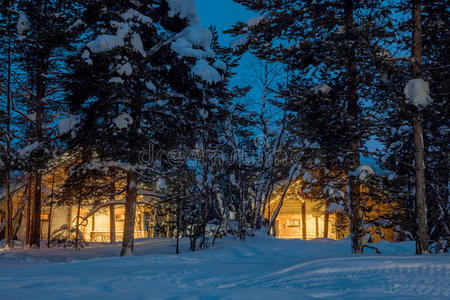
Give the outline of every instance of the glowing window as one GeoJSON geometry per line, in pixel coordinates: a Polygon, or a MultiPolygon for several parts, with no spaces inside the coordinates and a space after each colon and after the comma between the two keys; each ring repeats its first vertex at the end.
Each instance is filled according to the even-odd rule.
{"type": "Polygon", "coordinates": [[[300,220],[287,220],[287,226],[290,227],[300,227],[300,220]]]}

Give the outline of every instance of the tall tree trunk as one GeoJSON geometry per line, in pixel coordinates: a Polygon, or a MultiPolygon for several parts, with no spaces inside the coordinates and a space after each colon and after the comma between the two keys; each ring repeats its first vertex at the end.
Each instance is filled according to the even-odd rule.
{"type": "MultiPolygon", "coordinates": [[[[272,216],[270,216],[270,210],[269,213],[270,222],[269,225],[267,235],[271,235],[270,234],[275,225],[275,221],[281,209],[287,192],[292,181],[298,166],[296,165],[295,165],[291,167],[289,177],[286,185],[282,195],[278,204],[272,216]]],[[[274,235],[275,234],[275,230],[273,230],[274,235]]]]}
{"type": "Polygon", "coordinates": [[[80,235],[79,237],[80,229],[79,231],[80,219],[80,214],[82,198],[82,187],[80,187],[79,195],[77,205],[76,225],[75,230],[75,249],[78,249],[79,247],[79,243],[80,235]]]}
{"type": "Polygon", "coordinates": [[[109,209],[110,219],[110,244],[114,244],[116,240],[116,236],[115,219],[115,209],[114,205],[110,205],[109,209]]]}
{"type": "Polygon", "coordinates": [[[123,235],[122,250],[121,248],[120,256],[132,256],[134,249],[134,232],[136,212],[137,188],[137,176],[132,170],[128,171],[127,180],[126,198],[125,211],[125,215],[123,235]]]}
{"type": "Polygon", "coordinates": [[[328,238],[329,224],[329,213],[326,212],[324,216],[324,237],[327,238],[328,238]]]}
{"type": "Polygon", "coordinates": [[[30,240],[29,247],[40,248],[40,233],[41,235],[40,229],[41,199],[41,175],[39,172],[35,172],[33,179],[33,191],[32,198],[33,196],[32,211],[32,218],[31,225],[30,240]]]}
{"type": "Polygon", "coordinates": [[[303,240],[306,240],[307,238],[307,230],[306,213],[306,201],[303,201],[302,204],[302,236],[303,240]]]}
{"type": "Polygon", "coordinates": [[[12,236],[14,240],[18,240],[18,233],[20,228],[22,224],[22,221],[26,205],[26,188],[25,186],[25,190],[21,200],[19,204],[18,205],[16,212],[13,218],[12,217],[13,223],[13,234],[12,236]]]}
{"type": "Polygon", "coordinates": [[[91,242],[95,241],[95,214],[94,214],[90,217],[92,218],[91,231],[90,240],[91,242]]]}
{"type": "Polygon", "coordinates": [[[319,235],[319,217],[317,214],[315,217],[316,236],[316,238],[317,238],[321,237],[319,235]]]}
{"type": "MultiPolygon", "coordinates": [[[[346,56],[347,63],[346,64],[348,92],[347,96],[348,100],[348,121],[352,131],[356,130],[359,111],[358,104],[357,77],[357,73],[356,60],[354,46],[351,42],[354,28],[354,4],[352,0],[345,0],[344,5],[345,30],[347,37],[347,44],[348,44],[346,56]]],[[[352,243],[352,253],[362,253],[363,236],[360,191],[360,183],[358,177],[349,174],[348,187],[350,215],[350,231],[352,243]]],[[[350,144],[351,158],[350,167],[353,171],[360,165],[359,151],[359,146],[360,142],[358,134],[352,133],[350,144]]]]}
{"type": "MultiPolygon", "coordinates": [[[[41,210],[41,198],[42,176],[39,170],[34,170],[33,197],[32,223],[30,237],[31,235],[29,246],[39,248],[40,246],[41,224],[40,220],[41,210]]],[[[36,80],[36,84],[37,90],[36,97],[34,99],[36,107],[35,112],[36,116],[35,123],[35,139],[37,143],[42,143],[43,139],[43,119],[44,109],[42,101],[45,97],[46,84],[45,80],[43,76],[46,72],[47,68],[42,65],[37,69],[36,80]]]]}
{"type": "MultiPolygon", "coordinates": [[[[415,202],[417,226],[416,243],[416,253],[419,254],[427,253],[428,245],[427,213],[426,206],[425,183],[424,145],[423,142],[423,116],[421,112],[418,112],[414,119],[414,141],[415,163],[415,181],[416,189],[415,202]]],[[[422,31],[421,0],[411,0],[412,8],[412,20],[413,24],[412,41],[412,73],[413,77],[418,78],[422,76],[421,72],[422,52],[422,31]]]]}
{"type": "Polygon", "coordinates": [[[8,9],[8,21],[7,19],[8,24],[7,28],[8,34],[8,53],[7,88],[7,105],[6,128],[6,159],[5,164],[6,168],[5,173],[6,171],[6,189],[5,194],[7,207],[6,208],[6,236],[5,234],[6,247],[11,248],[13,247],[13,236],[12,215],[12,211],[13,207],[10,192],[10,176],[11,168],[10,164],[11,140],[10,124],[11,122],[11,56],[11,14],[8,9]]]}
{"type": "Polygon", "coordinates": [[[51,190],[50,207],[48,221],[47,240],[47,248],[50,248],[51,227],[53,208],[53,199],[54,187],[55,177],[55,173],[53,173],[52,179],[51,190]]]}
{"type": "MultiPolygon", "coordinates": [[[[176,228],[176,254],[179,254],[179,246],[180,228],[181,227],[180,220],[181,216],[180,203],[181,200],[179,199],[177,199],[177,210],[176,215],[177,213],[176,228]]],[[[220,227],[220,224],[219,225],[220,227]]]]}
{"type": "Polygon", "coordinates": [[[26,199],[27,203],[26,208],[26,235],[25,239],[26,241],[26,245],[30,245],[31,235],[31,228],[32,220],[31,222],[32,196],[32,182],[33,178],[31,173],[27,173],[26,176],[27,186],[26,199]]]}

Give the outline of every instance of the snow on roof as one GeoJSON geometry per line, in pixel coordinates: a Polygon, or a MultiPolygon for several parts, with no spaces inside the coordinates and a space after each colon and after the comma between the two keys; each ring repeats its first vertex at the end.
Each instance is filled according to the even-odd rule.
{"type": "Polygon", "coordinates": [[[169,17],[173,17],[178,15],[179,17],[183,19],[183,18],[187,19],[189,23],[193,25],[197,25],[200,24],[200,19],[196,8],[195,1],[193,0],[165,0],[168,2],[170,10],[169,11],[169,17]]]}
{"type": "Polygon", "coordinates": [[[413,79],[409,80],[404,89],[404,92],[407,99],[406,102],[415,106],[420,110],[424,108],[433,102],[433,100],[430,96],[429,83],[421,79],[413,79]]]}
{"type": "Polygon", "coordinates": [[[200,78],[208,83],[218,82],[221,81],[222,77],[221,76],[216,69],[211,66],[206,60],[202,59],[200,59],[192,68],[192,73],[200,77],[200,78]]]}

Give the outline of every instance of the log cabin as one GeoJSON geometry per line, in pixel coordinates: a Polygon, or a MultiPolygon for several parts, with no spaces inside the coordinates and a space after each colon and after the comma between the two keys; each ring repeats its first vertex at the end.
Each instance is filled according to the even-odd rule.
{"type": "MultiPolygon", "coordinates": [[[[49,166],[42,174],[42,205],[40,219],[41,239],[53,238],[62,231],[73,231],[77,223],[77,216],[79,216],[79,231],[84,241],[93,242],[114,242],[122,240],[123,228],[125,217],[124,192],[116,195],[107,201],[97,202],[93,198],[90,205],[82,205],[78,215],[78,205],[74,203],[58,203],[57,199],[52,199],[68,177],[69,171],[76,158],[68,156],[63,156],[52,161],[49,166]]],[[[31,213],[30,196],[27,192],[32,188],[26,184],[25,174],[16,177],[11,186],[11,195],[13,206],[13,223],[14,239],[25,240],[27,219],[31,213]]],[[[147,204],[145,196],[139,195],[138,200],[134,234],[135,238],[153,237],[155,233],[156,210],[147,204]]],[[[6,204],[4,193],[0,198],[0,224],[5,224],[6,204]]],[[[119,186],[127,184],[124,179],[115,184],[119,186]]]]}
{"type": "MultiPolygon", "coordinates": [[[[76,228],[78,215],[80,223],[79,229],[85,241],[94,242],[114,242],[122,240],[123,226],[125,217],[124,194],[118,194],[107,201],[102,201],[93,206],[95,199],[88,206],[82,205],[78,214],[78,205],[74,204],[57,205],[53,199],[54,191],[58,190],[68,177],[69,171],[74,162],[74,158],[62,156],[51,163],[48,169],[43,173],[42,188],[41,230],[41,239],[53,238],[61,229],[70,230],[76,228]]],[[[281,207],[275,221],[273,234],[278,238],[285,239],[302,239],[307,240],[319,238],[341,239],[349,235],[348,220],[344,214],[335,211],[327,213],[323,202],[318,199],[313,199],[300,193],[302,183],[302,179],[296,179],[290,184],[281,207]]],[[[24,177],[18,176],[12,187],[13,215],[13,228],[15,238],[21,240],[25,239],[28,214],[30,206],[27,190],[31,188],[25,184],[24,177]]],[[[149,205],[155,199],[146,199],[141,194],[138,198],[139,203],[137,207],[134,238],[142,238],[153,237],[161,234],[154,231],[162,222],[158,209],[149,205]]],[[[279,203],[284,190],[284,184],[279,184],[274,190],[264,210],[264,217],[270,220],[279,203]]],[[[391,241],[395,239],[395,231],[391,228],[366,228],[374,237],[374,242],[384,239],[391,241]]],[[[388,215],[393,208],[388,205],[378,204],[372,212],[365,218],[374,219],[379,215],[388,215]]],[[[0,221],[4,220],[6,205],[3,196],[0,200],[0,221]]],[[[171,236],[170,228],[162,229],[164,236],[171,236]]],[[[124,186],[124,181],[117,184],[124,186]]],[[[170,216],[166,216],[169,223],[170,216]]]]}
{"type": "MultiPolygon", "coordinates": [[[[350,234],[348,217],[337,209],[327,210],[324,203],[321,199],[314,199],[301,193],[302,179],[298,178],[293,180],[286,192],[282,205],[276,217],[272,232],[277,238],[284,239],[300,239],[307,240],[319,238],[341,239],[346,237],[350,234]]],[[[365,205],[372,207],[370,212],[366,212],[364,218],[367,223],[371,223],[379,217],[392,215],[392,210],[397,208],[396,203],[376,203],[372,198],[368,197],[365,205]]],[[[378,242],[381,240],[396,241],[396,236],[395,229],[388,226],[384,227],[376,226],[366,227],[365,229],[368,236],[370,236],[370,242],[378,242]]],[[[265,219],[270,220],[274,214],[281,200],[285,188],[286,182],[275,186],[274,191],[268,200],[264,213],[265,219]]],[[[360,190],[362,194],[368,194],[368,189],[361,186],[360,190]]]]}

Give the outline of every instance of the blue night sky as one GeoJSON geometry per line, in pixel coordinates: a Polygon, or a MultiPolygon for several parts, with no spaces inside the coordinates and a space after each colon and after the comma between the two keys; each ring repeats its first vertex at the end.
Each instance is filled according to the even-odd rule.
{"type": "MultiPolygon", "coordinates": [[[[195,0],[198,12],[202,21],[202,25],[206,26],[212,25],[216,25],[219,32],[230,28],[235,22],[242,21],[246,22],[249,18],[256,16],[253,12],[247,10],[242,6],[238,4],[231,0],[195,0]]],[[[221,36],[221,43],[227,43],[230,41],[231,37],[223,34],[221,36]]]]}
{"type": "MultiPolygon", "coordinates": [[[[231,0],[195,0],[198,12],[203,26],[215,25],[220,33],[220,41],[223,45],[227,45],[233,37],[222,33],[222,31],[231,28],[233,24],[239,21],[246,22],[248,19],[256,16],[254,12],[248,10],[231,0]]],[[[237,74],[232,83],[238,85],[243,86],[248,85],[248,80],[246,80],[246,64],[249,65],[248,56],[244,56],[241,66],[237,68],[237,74]]],[[[255,109],[258,107],[260,94],[256,90],[252,90],[244,101],[247,101],[248,107],[251,109],[255,109]]],[[[372,151],[381,146],[377,140],[369,140],[367,144],[370,150],[372,151]]],[[[372,165],[376,165],[374,161],[366,158],[362,158],[363,163],[367,163],[372,165]]],[[[378,172],[381,171],[375,166],[378,172]]]]}
{"type": "MultiPolygon", "coordinates": [[[[220,35],[219,42],[226,47],[233,38],[232,36],[222,33],[223,31],[231,28],[233,24],[237,23],[239,21],[247,22],[248,19],[257,16],[254,12],[248,10],[242,6],[231,0],[195,0],[198,12],[203,26],[215,25],[220,35]]],[[[235,70],[237,74],[233,80],[231,81],[233,85],[245,86],[249,85],[248,74],[249,55],[244,55],[240,66],[235,70]]],[[[260,109],[258,107],[260,95],[256,90],[251,90],[244,101],[246,101],[249,109],[260,109]]]]}

